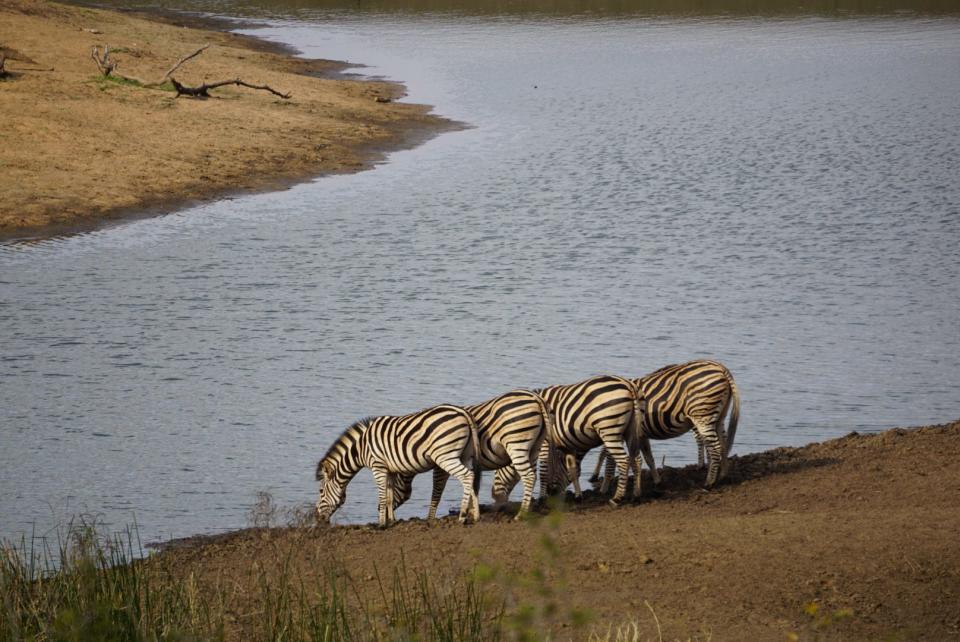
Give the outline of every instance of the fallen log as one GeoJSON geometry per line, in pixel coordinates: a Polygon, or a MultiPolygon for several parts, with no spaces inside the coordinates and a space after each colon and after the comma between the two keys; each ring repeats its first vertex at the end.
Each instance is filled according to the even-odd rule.
{"type": "Polygon", "coordinates": [[[209,90],[228,85],[234,85],[241,86],[257,90],[264,90],[269,92],[284,99],[290,99],[291,93],[282,93],[266,85],[256,85],[245,82],[238,78],[211,83],[204,83],[196,87],[190,87],[182,84],[172,77],[169,78],[177,93],[177,97],[182,95],[199,98],[210,98],[209,90]]]}
{"type": "Polygon", "coordinates": [[[207,43],[191,54],[182,58],[166,72],[161,80],[154,84],[158,85],[162,84],[182,65],[186,62],[199,55],[211,45],[207,43]]]}

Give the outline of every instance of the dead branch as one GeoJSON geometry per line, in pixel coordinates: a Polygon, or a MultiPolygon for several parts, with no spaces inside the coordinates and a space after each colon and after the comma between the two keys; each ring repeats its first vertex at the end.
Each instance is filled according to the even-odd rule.
{"type": "Polygon", "coordinates": [[[211,83],[204,83],[197,87],[190,87],[183,85],[171,77],[170,80],[177,92],[177,97],[182,95],[200,98],[210,98],[209,90],[228,85],[236,85],[258,90],[264,90],[269,92],[284,99],[290,99],[291,93],[282,93],[266,85],[255,85],[245,82],[240,79],[227,80],[211,83]]]}
{"type": "Polygon", "coordinates": [[[109,77],[112,72],[116,69],[116,63],[110,60],[110,47],[105,45],[103,53],[101,56],[99,45],[93,45],[91,53],[91,57],[94,61],[98,69],[104,77],[109,77]]]}
{"type": "Polygon", "coordinates": [[[15,61],[26,64],[37,65],[38,63],[34,60],[16,49],[2,45],[0,45],[0,53],[5,57],[7,62],[15,61]]]}
{"type": "Polygon", "coordinates": [[[181,65],[200,54],[210,46],[210,42],[203,46],[188,56],[182,58],[164,74],[163,78],[157,83],[157,85],[161,84],[171,76],[181,65]]]}

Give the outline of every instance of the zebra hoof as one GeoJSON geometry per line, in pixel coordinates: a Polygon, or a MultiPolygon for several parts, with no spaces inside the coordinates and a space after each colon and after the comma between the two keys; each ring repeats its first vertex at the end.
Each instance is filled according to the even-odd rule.
{"type": "Polygon", "coordinates": [[[608,499],[608,504],[613,507],[618,507],[620,504],[620,500],[614,499],[610,499],[609,501],[608,499]]]}

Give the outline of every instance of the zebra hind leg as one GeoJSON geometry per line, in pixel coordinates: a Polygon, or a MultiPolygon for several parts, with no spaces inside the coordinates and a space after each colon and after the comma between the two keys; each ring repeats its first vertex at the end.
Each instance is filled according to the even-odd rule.
{"type": "Polygon", "coordinates": [[[706,445],[699,431],[695,430],[693,432],[696,443],[698,460],[698,469],[703,469],[705,466],[705,457],[706,445]]]}
{"type": "Polygon", "coordinates": [[[522,479],[524,488],[521,507],[515,519],[521,519],[530,509],[536,485],[536,472],[534,467],[537,461],[530,462],[530,453],[526,448],[518,447],[508,449],[508,453],[515,469],[522,479]]]}
{"type": "Polygon", "coordinates": [[[604,442],[609,455],[616,464],[617,472],[619,476],[616,489],[614,495],[609,501],[610,505],[618,506],[626,493],[629,471],[629,459],[622,440],[613,436],[608,435],[604,442]]]}
{"type": "Polygon", "coordinates": [[[433,485],[430,505],[427,518],[430,521],[435,520],[437,511],[442,494],[450,475],[443,468],[437,467],[433,469],[433,485]]]}
{"type": "Polygon", "coordinates": [[[437,466],[451,476],[455,477],[463,486],[463,492],[458,519],[459,523],[466,523],[469,519],[475,522],[479,520],[479,502],[473,488],[474,476],[473,471],[465,465],[456,456],[435,461],[437,466]]]}
{"type": "Polygon", "coordinates": [[[694,430],[700,434],[706,449],[709,461],[707,475],[705,484],[705,488],[710,489],[716,484],[720,470],[721,460],[723,452],[723,443],[721,439],[718,435],[715,428],[715,422],[709,422],[701,420],[694,420],[694,430]]]}
{"type": "Polygon", "coordinates": [[[610,486],[615,478],[616,468],[616,462],[605,446],[601,451],[601,456],[605,461],[604,474],[599,492],[605,495],[609,493],[610,486]]]}

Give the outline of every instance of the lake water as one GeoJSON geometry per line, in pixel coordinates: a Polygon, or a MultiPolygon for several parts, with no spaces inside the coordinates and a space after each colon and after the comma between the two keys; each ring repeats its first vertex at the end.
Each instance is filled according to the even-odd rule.
{"type": "MultiPolygon", "coordinates": [[[[600,372],[637,376],[668,363],[709,356],[728,364],[743,393],[743,411],[735,452],[743,453],[866,431],[952,420],[960,416],[960,22],[953,15],[712,17],[620,11],[452,12],[430,5],[355,12],[341,6],[195,4],[191,7],[271,19],[257,35],[291,44],[308,55],[366,63],[362,72],[406,81],[411,100],[435,105],[438,113],[472,125],[397,154],[371,172],[324,178],[277,193],[239,197],[81,235],[0,248],[0,537],[44,531],[76,512],[92,512],[115,528],[136,520],[146,540],[242,527],[258,490],[269,491],[282,507],[315,501],[314,465],[337,434],[361,415],[406,413],[434,403],[474,403],[515,387],[572,382],[600,372]]],[[[337,521],[375,520],[373,479],[365,472],[354,481],[337,521]]],[[[693,439],[654,444],[657,457],[677,466],[695,460],[693,439]]],[[[426,514],[430,476],[422,476],[400,517],[426,514]]],[[[453,483],[445,495],[448,507],[459,497],[453,483]]]]}

